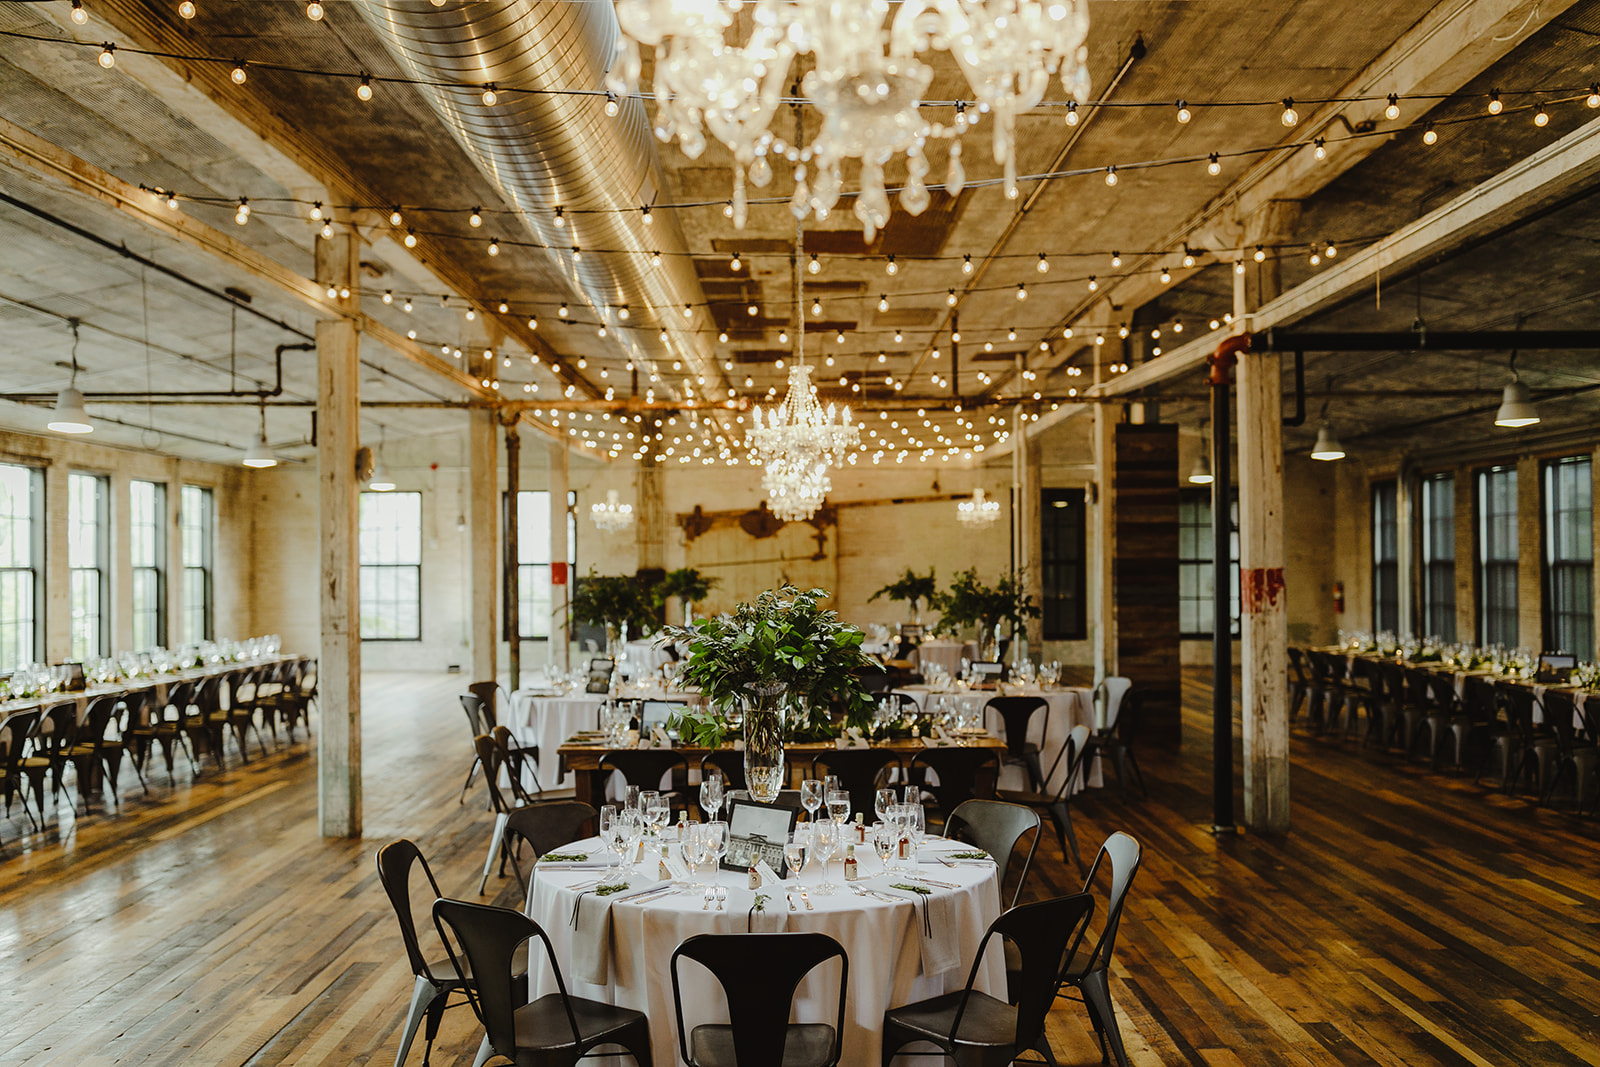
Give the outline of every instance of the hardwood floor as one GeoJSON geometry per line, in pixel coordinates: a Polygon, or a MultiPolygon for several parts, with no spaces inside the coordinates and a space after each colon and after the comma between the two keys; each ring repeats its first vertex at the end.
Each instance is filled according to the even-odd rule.
{"type": "MultiPolygon", "coordinates": [[[[1074,811],[1084,856],[1112,829],[1127,829],[1144,844],[1144,860],[1122,928],[1112,988],[1133,1062],[1147,1064],[1600,1064],[1600,827],[1463,781],[1297,734],[1294,743],[1294,832],[1280,839],[1211,836],[1209,688],[1195,673],[1185,677],[1185,747],[1180,753],[1139,752],[1152,797],[1122,802],[1114,786],[1090,795],[1074,811]]],[[[315,765],[304,739],[244,766],[171,785],[156,771],[147,799],[127,772],[121,813],[94,812],[34,835],[17,808],[0,827],[0,1064],[392,1064],[412,980],[371,857],[380,842],[402,834],[418,840],[447,894],[473,898],[490,820],[478,803],[455,804],[467,758],[457,676],[369,675],[365,687],[366,839],[326,842],[315,835],[315,765]]],[[[1060,1063],[1096,1064],[1100,1058],[1081,1007],[1062,1000],[1049,1021],[1060,1063]]],[[[447,1012],[434,1063],[468,1065],[478,1042],[470,1010],[447,1012]]],[[[1077,888],[1078,878],[1048,839],[1033,894],[1077,888]]],[[[491,899],[515,907],[520,894],[511,879],[490,880],[491,899]]]]}

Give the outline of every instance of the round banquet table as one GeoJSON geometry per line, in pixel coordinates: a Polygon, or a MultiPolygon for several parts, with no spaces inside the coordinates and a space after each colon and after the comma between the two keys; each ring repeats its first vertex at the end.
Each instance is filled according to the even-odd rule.
{"type": "MultiPolygon", "coordinates": [[[[836,857],[829,865],[835,892],[819,897],[820,869],[810,860],[797,883],[792,875],[785,885],[806,887],[815,910],[807,911],[797,892],[794,901],[799,910],[790,912],[783,887],[762,889],[771,896],[762,913],[752,913],[754,897],[744,872],[718,871],[718,884],[728,889],[723,911],[703,910],[703,892],[688,888],[635,903],[620,899],[610,905],[609,920],[592,893],[583,895],[582,933],[572,925],[579,893],[568,887],[593,885],[600,872],[539,864],[530,883],[526,911],[547,933],[570,994],[639,1010],[648,1015],[654,1062],[680,1064],[670,959],[680,942],[700,933],[814,931],[828,934],[843,945],[850,963],[841,1061],[846,1064],[879,1064],[883,1018],[886,1009],[962,989],[984,932],[1001,912],[997,871],[993,864],[947,866],[937,861],[914,864],[914,871],[958,888],[933,888],[928,904],[943,921],[945,957],[954,961],[942,974],[923,973],[923,904],[907,897],[894,903],[854,894],[843,880],[843,863],[836,857]],[[603,949],[609,924],[610,950],[603,949]]],[[[838,965],[829,962],[807,977],[796,991],[792,1021],[835,1023],[838,1005],[838,965]]],[[[718,982],[694,963],[682,964],[685,1025],[727,1021],[726,1004],[718,982]]],[[[1003,998],[1005,994],[1003,947],[996,938],[986,952],[973,987],[1003,998]]],[[[862,886],[880,890],[907,877],[886,875],[872,850],[856,846],[862,886]]],[[[530,970],[531,996],[538,997],[557,989],[547,958],[530,970]]],[[[630,879],[630,892],[658,883],[649,858],[630,879]]],[[[600,858],[604,847],[594,838],[562,848],[600,858]]],[[[955,844],[929,837],[920,855],[927,861],[955,844]]],[[[907,1058],[899,1063],[940,1064],[938,1056],[907,1058]]],[[[610,1062],[632,1064],[620,1055],[610,1062]]]]}
{"type": "MultiPolygon", "coordinates": [[[[1008,695],[1042,697],[1049,705],[1043,714],[1035,714],[1029,723],[1028,739],[1039,746],[1041,766],[1050,777],[1045,792],[1053,793],[1059,789],[1066,771],[1065,760],[1052,771],[1052,766],[1074,726],[1084,725],[1093,730],[1096,724],[1092,689],[1081,687],[1060,687],[1050,689],[1008,690],[1008,695]]],[[[984,709],[984,727],[997,737],[1005,738],[1004,721],[996,710],[986,708],[987,702],[1001,693],[971,690],[934,693],[924,686],[910,686],[893,691],[909,696],[925,711],[930,699],[958,700],[964,707],[984,709]]],[[[1001,789],[1024,790],[1030,786],[1023,768],[1013,765],[1003,765],[998,785],[1001,789]]],[[[1078,792],[1086,785],[1098,788],[1103,784],[1099,761],[1095,760],[1088,770],[1087,780],[1074,784],[1073,793],[1078,792]]]]}
{"type": "Polygon", "coordinates": [[[525,689],[518,689],[510,694],[508,720],[505,724],[520,745],[538,745],[540,754],[537,766],[540,784],[547,790],[558,788],[560,776],[559,746],[578,731],[591,731],[598,728],[600,707],[608,697],[604,694],[573,693],[559,696],[544,695],[525,689]]]}
{"type": "Polygon", "coordinates": [[[952,678],[961,673],[961,662],[966,646],[959,642],[924,641],[917,646],[917,656],[920,666],[924,669],[931,664],[936,664],[944,668],[952,678]]]}

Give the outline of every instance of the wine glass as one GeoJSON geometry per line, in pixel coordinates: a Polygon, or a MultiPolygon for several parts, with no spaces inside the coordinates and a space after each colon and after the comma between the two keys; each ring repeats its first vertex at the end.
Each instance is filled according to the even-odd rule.
{"type": "Polygon", "coordinates": [[[851,809],[850,793],[839,788],[828,792],[826,796],[827,809],[829,815],[835,823],[841,826],[848,820],[851,809]]]}
{"type": "Polygon", "coordinates": [[[641,790],[639,797],[638,809],[647,836],[654,826],[654,820],[651,814],[652,809],[661,795],[658,790],[641,790]]]}
{"type": "Polygon", "coordinates": [[[710,772],[700,782],[699,803],[704,815],[704,821],[711,821],[715,818],[723,803],[725,783],[721,772],[710,772]]]}
{"type": "Polygon", "coordinates": [[[906,829],[911,839],[911,851],[913,855],[920,847],[926,835],[926,824],[924,807],[920,801],[907,801],[906,806],[906,829]]]}
{"type": "Polygon", "coordinates": [[[639,807],[640,796],[642,791],[640,786],[630,784],[626,786],[624,796],[624,807],[629,810],[638,811],[639,807]]]}
{"type": "Polygon", "coordinates": [[[665,795],[657,792],[644,809],[648,821],[658,839],[662,837],[671,817],[670,799],[665,795]]]}
{"type": "Polygon", "coordinates": [[[826,775],[823,780],[824,786],[824,791],[823,796],[830,792],[845,790],[846,786],[838,775],[826,775]]]}
{"type": "Polygon", "coordinates": [[[690,827],[681,844],[683,858],[690,871],[690,884],[697,889],[702,885],[700,878],[701,869],[708,861],[710,854],[709,836],[706,832],[709,823],[690,827]]]}
{"type": "Polygon", "coordinates": [[[887,821],[885,812],[897,802],[895,789],[891,787],[876,789],[874,801],[874,810],[880,823],[887,821]]]}
{"type": "Polygon", "coordinates": [[[789,839],[785,845],[784,855],[787,866],[797,882],[804,864],[807,841],[806,836],[798,830],[789,839]]]}
{"type": "Polygon", "coordinates": [[[899,834],[898,829],[886,820],[875,827],[872,837],[873,847],[885,871],[893,870],[893,859],[899,834]]]}
{"type": "Polygon", "coordinates": [[[821,862],[822,880],[816,888],[818,895],[830,895],[835,888],[828,880],[828,863],[836,851],[840,838],[840,826],[830,820],[825,820],[814,825],[810,847],[811,853],[821,862]]]}
{"type": "Polygon", "coordinates": [[[704,825],[708,846],[708,852],[712,865],[712,879],[716,879],[716,871],[722,859],[727,854],[729,843],[729,823],[719,820],[714,820],[704,825]]]}
{"type": "Polygon", "coordinates": [[[808,820],[815,822],[816,813],[824,804],[824,784],[822,780],[814,779],[804,779],[801,786],[801,802],[808,814],[808,820]]]}
{"type": "Polygon", "coordinates": [[[621,809],[615,804],[606,804],[600,809],[598,823],[599,835],[603,844],[608,851],[614,853],[620,863],[621,855],[618,849],[619,838],[621,809]]]}
{"type": "Polygon", "coordinates": [[[624,859],[622,866],[624,871],[630,870],[637,864],[638,847],[643,831],[643,823],[641,815],[637,808],[624,808],[618,820],[620,828],[618,838],[622,848],[624,859]]]}

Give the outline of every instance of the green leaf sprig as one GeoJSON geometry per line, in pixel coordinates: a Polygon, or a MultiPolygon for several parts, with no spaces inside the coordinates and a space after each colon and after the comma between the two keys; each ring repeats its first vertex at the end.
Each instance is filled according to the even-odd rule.
{"type": "Polygon", "coordinates": [[[929,888],[917,885],[902,883],[892,883],[889,888],[913,892],[924,896],[931,895],[932,892],[929,888]]]}
{"type": "Polygon", "coordinates": [[[594,894],[598,896],[608,896],[625,890],[629,888],[627,882],[623,883],[600,885],[593,890],[594,894]]]}
{"type": "Polygon", "coordinates": [[[588,858],[587,853],[569,852],[550,852],[541,857],[539,862],[563,863],[572,862],[585,862],[588,858]]]}

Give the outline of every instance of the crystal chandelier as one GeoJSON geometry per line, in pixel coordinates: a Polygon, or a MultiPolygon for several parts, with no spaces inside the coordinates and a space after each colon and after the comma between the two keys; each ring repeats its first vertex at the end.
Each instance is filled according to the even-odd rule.
{"type": "Polygon", "coordinates": [[[1000,506],[997,501],[987,498],[985,491],[982,487],[973,489],[972,499],[957,501],[957,518],[962,524],[977,527],[984,527],[993,523],[999,518],[1000,506]]]}
{"type": "Polygon", "coordinates": [[[882,170],[897,155],[905,154],[907,173],[899,197],[904,210],[919,215],[928,205],[926,144],[931,140],[950,141],[945,189],[953,197],[965,186],[960,138],[988,114],[994,160],[1003,166],[1007,196],[1016,196],[1015,120],[1041,102],[1054,74],[1079,102],[1088,98],[1088,0],[900,0],[891,20],[889,0],[617,0],[622,56],[606,79],[612,93],[635,93],[642,68],[640,46],[654,49],[655,135],[665,143],[676,138],[686,157],[699,158],[710,134],[734,154],[733,220],[742,229],[746,215],[746,182],[762,189],[773,179],[773,157],[794,167],[795,189],[790,206],[796,217],[825,219],[841,195],[843,161],[860,160],[860,189],[854,208],[868,240],[887,222],[890,208],[882,170]],[[815,66],[800,79],[801,94],[821,115],[820,129],[812,144],[803,148],[774,134],[769,125],[786,98],[794,62],[809,54],[815,66]],[[962,72],[972,93],[942,122],[923,114],[922,99],[936,72],[925,60],[945,52],[962,72]]]}
{"type": "Polygon", "coordinates": [[[633,507],[629,504],[619,502],[619,494],[616,489],[607,490],[605,502],[591,504],[591,516],[597,528],[607,533],[615,533],[631,526],[634,520],[633,507]]]}

